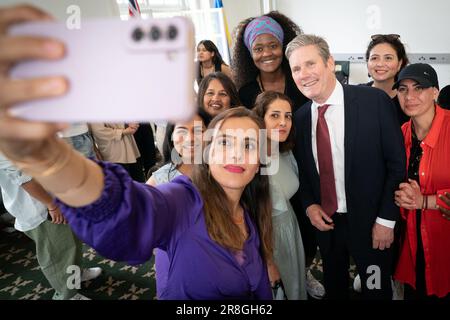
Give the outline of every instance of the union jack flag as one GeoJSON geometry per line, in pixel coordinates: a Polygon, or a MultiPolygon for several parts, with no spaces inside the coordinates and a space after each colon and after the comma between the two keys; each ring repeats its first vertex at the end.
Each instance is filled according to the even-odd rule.
{"type": "Polygon", "coordinates": [[[140,17],[141,11],[140,13],[140,8],[137,0],[129,0],[128,4],[129,12],[129,16],[132,17],[140,17]]]}

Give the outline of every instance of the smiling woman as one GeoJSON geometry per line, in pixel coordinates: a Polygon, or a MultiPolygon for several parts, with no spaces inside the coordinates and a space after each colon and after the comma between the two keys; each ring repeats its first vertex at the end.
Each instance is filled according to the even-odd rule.
{"type": "Polygon", "coordinates": [[[200,83],[197,101],[198,107],[205,110],[212,118],[221,112],[233,107],[241,105],[235,85],[228,76],[221,72],[214,72],[205,77],[200,83]]]}
{"type": "MultiPolygon", "coordinates": [[[[58,54],[42,50],[42,45],[62,47],[61,43],[52,39],[19,39],[4,33],[13,22],[46,19],[46,15],[30,6],[0,9],[0,69],[1,73],[0,92],[8,91],[10,100],[6,102],[4,95],[0,95],[0,150],[20,169],[34,178],[49,192],[53,194],[62,213],[79,239],[90,245],[102,255],[113,260],[126,261],[135,264],[146,261],[151,257],[154,247],[167,251],[170,264],[167,285],[160,299],[272,299],[265,260],[272,255],[272,233],[268,179],[258,172],[258,163],[250,163],[251,155],[258,154],[259,141],[255,139],[253,147],[250,137],[244,134],[243,138],[231,134],[235,143],[230,149],[232,162],[195,165],[192,182],[188,177],[178,177],[171,182],[155,187],[134,181],[121,166],[106,162],[95,162],[85,158],[56,136],[56,132],[64,126],[47,123],[37,123],[14,118],[5,110],[18,101],[34,101],[42,97],[63,95],[67,87],[56,88],[48,85],[48,79],[21,79],[21,85],[35,84],[36,91],[23,90],[10,75],[7,70],[11,60],[18,63],[35,57],[38,51],[40,59],[61,58],[63,50],[58,54]],[[242,167],[242,172],[231,172],[226,169],[228,165],[242,167]],[[236,225],[232,219],[244,216],[244,224],[236,225]],[[11,55],[5,54],[5,42],[11,55]],[[244,145],[244,152],[238,149],[244,145]],[[236,161],[242,158],[244,163],[236,161]]],[[[264,128],[264,124],[248,110],[242,107],[226,111],[217,116],[209,128],[231,130],[236,128],[256,130],[264,128]]],[[[210,158],[224,151],[224,145],[213,140],[210,146],[210,158]]]]}
{"type": "Polygon", "coordinates": [[[409,62],[404,46],[400,40],[400,36],[391,34],[380,34],[371,36],[371,41],[368,46],[366,52],[367,67],[369,75],[373,80],[366,84],[365,85],[381,89],[389,95],[396,106],[397,110],[397,114],[400,125],[409,120],[409,118],[402,110],[397,95],[397,90],[392,88],[396,80],[399,73],[409,62]]]}
{"type": "Polygon", "coordinates": [[[246,19],[239,24],[235,33],[237,34],[233,53],[232,68],[234,76],[234,80],[239,91],[239,96],[243,104],[248,108],[252,108],[258,95],[262,92],[267,91],[274,91],[286,94],[294,103],[294,111],[308,101],[296,87],[291,75],[289,64],[287,60],[284,56],[285,47],[296,35],[301,33],[300,27],[284,15],[275,11],[273,11],[263,16],[246,19]]]}
{"type": "Polygon", "coordinates": [[[270,200],[261,198],[259,194],[268,192],[268,177],[259,173],[259,143],[258,138],[259,130],[264,128],[264,123],[258,118],[242,107],[238,107],[219,114],[210,124],[209,129],[213,129],[211,137],[205,137],[210,141],[205,151],[207,158],[206,162],[194,168],[193,182],[197,185],[205,200],[205,220],[208,227],[211,231],[211,237],[223,245],[230,248],[242,248],[250,231],[247,224],[234,224],[233,220],[238,221],[245,217],[245,212],[251,208],[258,208],[253,214],[260,230],[263,251],[266,258],[271,255],[272,246],[270,212],[270,200]],[[238,203],[246,203],[241,207],[238,203]]]}

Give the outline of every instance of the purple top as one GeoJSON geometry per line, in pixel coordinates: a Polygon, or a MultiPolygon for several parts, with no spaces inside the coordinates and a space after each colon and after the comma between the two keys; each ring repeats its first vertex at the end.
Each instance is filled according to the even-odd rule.
{"type": "Polygon", "coordinates": [[[219,245],[209,237],[204,220],[203,202],[199,193],[190,180],[186,176],[177,177],[172,182],[154,187],[133,181],[121,166],[109,163],[100,162],[105,174],[105,186],[101,196],[97,201],[87,206],[79,208],[70,207],[58,201],[63,213],[77,236],[98,251],[102,255],[110,259],[136,264],[145,262],[151,257],[153,248],[159,248],[166,251],[170,261],[170,265],[166,289],[161,294],[161,299],[196,299],[200,300],[221,299],[256,299],[271,300],[272,296],[266,266],[260,255],[260,242],[256,227],[246,212],[245,217],[249,230],[249,236],[239,256],[239,261],[231,251],[219,245]]]}

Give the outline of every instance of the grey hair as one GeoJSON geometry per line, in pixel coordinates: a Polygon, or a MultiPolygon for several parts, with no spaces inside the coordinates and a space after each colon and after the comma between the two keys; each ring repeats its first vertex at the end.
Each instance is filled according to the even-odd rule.
{"type": "Polygon", "coordinates": [[[330,52],[329,47],[327,43],[324,38],[311,34],[302,34],[297,36],[291,41],[289,43],[286,48],[285,54],[288,60],[292,54],[295,50],[301,47],[312,45],[316,46],[319,51],[319,53],[326,64],[331,55],[330,52]]]}

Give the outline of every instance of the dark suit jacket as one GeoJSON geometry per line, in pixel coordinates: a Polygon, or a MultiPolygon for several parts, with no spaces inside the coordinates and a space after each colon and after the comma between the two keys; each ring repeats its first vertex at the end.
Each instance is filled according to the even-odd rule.
{"type": "MultiPolygon", "coordinates": [[[[260,87],[256,79],[246,84],[239,89],[239,97],[242,104],[249,109],[253,109],[257,96],[262,92],[260,87]]],[[[293,110],[296,111],[309,100],[299,91],[296,85],[290,74],[286,76],[285,85],[285,94],[292,100],[293,104],[293,110]]]]}
{"type": "MultiPolygon", "coordinates": [[[[405,177],[406,160],[404,144],[394,105],[389,97],[381,90],[368,87],[343,85],[344,91],[345,125],[345,137],[344,141],[345,155],[345,184],[348,218],[352,241],[362,241],[366,244],[371,245],[371,229],[377,217],[392,220],[397,220],[399,216],[399,209],[394,202],[394,192],[405,177]]],[[[311,135],[311,102],[308,102],[295,113],[296,138],[295,155],[299,164],[300,180],[300,196],[304,209],[313,204],[320,204],[320,185],[319,176],[313,157],[311,135]]]]}

